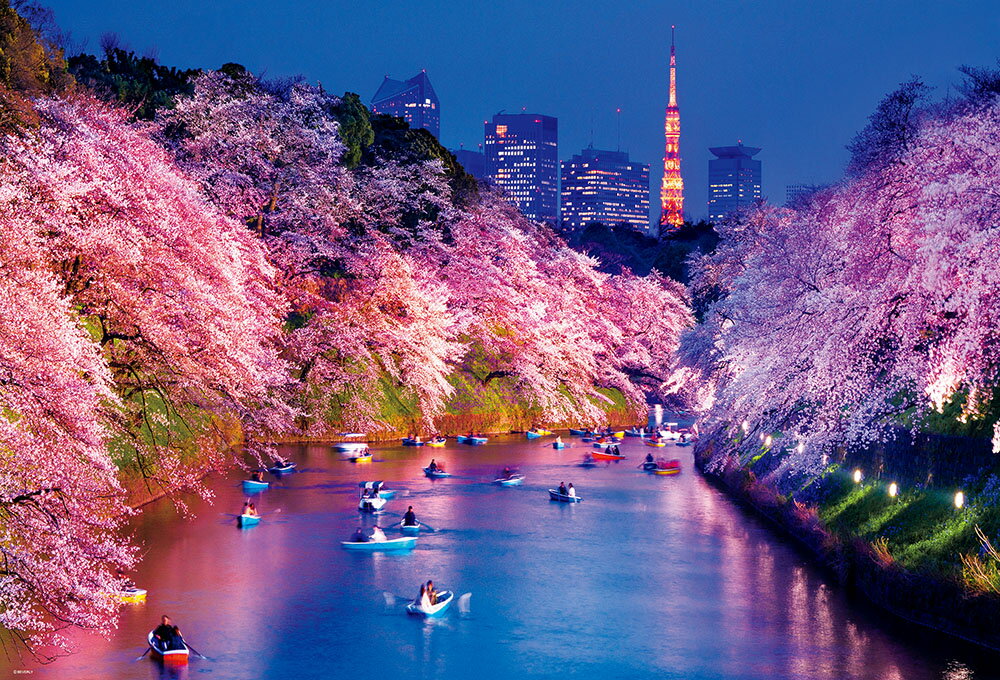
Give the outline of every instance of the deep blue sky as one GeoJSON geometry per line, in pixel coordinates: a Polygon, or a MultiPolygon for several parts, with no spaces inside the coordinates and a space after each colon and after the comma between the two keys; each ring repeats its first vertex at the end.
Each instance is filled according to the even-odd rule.
{"type": "Polygon", "coordinates": [[[1000,1],[925,2],[893,0],[816,2],[811,0],[654,2],[639,0],[604,2],[548,0],[452,1],[358,0],[350,1],[178,0],[152,2],[49,0],[61,27],[96,53],[102,32],[116,32],[139,54],[154,49],[162,63],[187,67],[216,67],[231,60],[276,77],[300,73],[334,91],[357,91],[367,103],[386,73],[402,80],[425,68],[442,102],[442,142],[474,148],[482,141],[484,119],[502,109],[550,114],[560,118],[560,158],[566,158],[591,142],[597,147],[616,148],[615,108],[621,106],[621,144],[635,159],[652,164],[653,202],[657,201],[662,153],[662,118],[666,97],[670,26],[676,23],[682,132],[681,152],[688,215],[698,218],[706,213],[708,147],[736,142],[761,147],[765,196],[783,204],[786,183],[825,183],[839,177],[846,159],[844,147],[884,94],[915,73],[943,93],[959,80],[958,65],[993,66],[1000,55],[1000,1]]]}

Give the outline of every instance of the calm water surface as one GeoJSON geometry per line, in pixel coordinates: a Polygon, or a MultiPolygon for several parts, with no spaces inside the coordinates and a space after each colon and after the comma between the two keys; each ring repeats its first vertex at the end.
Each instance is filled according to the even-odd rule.
{"type": "MultiPolygon", "coordinates": [[[[648,476],[635,468],[648,449],[632,439],[623,444],[628,460],[591,470],[573,466],[589,447],[573,437],[574,447],[559,452],[511,435],[479,448],[449,444],[445,450],[379,447],[373,464],[351,464],[323,445],[287,448],[300,470],[258,496],[264,519],[256,528],[240,531],[229,513],[238,513],[244,497],[236,477],[215,481],[215,504],[195,503],[196,519],[181,519],[168,502],[154,503],[136,524],[147,553],[135,580],[150,591],[147,603],[126,607],[119,630],[110,640],[82,634],[75,637],[82,650],[27,677],[59,679],[114,678],[299,679],[349,677],[410,678],[580,678],[929,679],[994,678],[995,664],[884,620],[846,598],[794,550],[692,473],[690,451],[673,447],[661,451],[682,458],[685,472],[677,477],[648,476]],[[401,515],[409,503],[438,532],[422,536],[409,554],[364,554],[344,551],[339,544],[363,523],[356,510],[358,480],[382,479],[400,492],[387,508],[401,515]],[[174,673],[147,659],[134,663],[160,613],[170,613],[193,646],[214,660],[193,660],[188,668],[174,673]],[[441,620],[425,621],[406,616],[401,605],[388,607],[383,592],[412,597],[429,577],[442,589],[472,593],[470,614],[453,609],[441,620]],[[502,488],[487,483],[504,464],[517,464],[528,477],[522,487],[502,488]],[[574,506],[549,501],[545,489],[573,481],[585,502],[574,506]],[[446,460],[455,478],[431,481],[420,470],[432,456],[446,460]]],[[[379,520],[384,527],[400,518],[392,514],[379,520]]]]}

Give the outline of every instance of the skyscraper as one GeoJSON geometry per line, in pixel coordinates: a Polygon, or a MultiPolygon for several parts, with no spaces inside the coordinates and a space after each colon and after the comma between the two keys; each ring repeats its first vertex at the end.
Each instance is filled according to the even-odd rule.
{"type": "Polygon", "coordinates": [[[376,113],[392,115],[404,119],[412,129],[424,128],[428,130],[436,137],[440,137],[440,105],[436,94],[424,70],[408,80],[399,81],[392,79],[387,75],[372,99],[371,110],[376,113]]]}
{"type": "Polygon", "coordinates": [[[746,147],[740,142],[735,146],[709,148],[716,158],[709,161],[709,192],[708,211],[710,220],[720,220],[735,211],[748,207],[761,200],[761,162],[752,158],[762,149],[751,147],[746,147]]]}
{"type": "Polygon", "coordinates": [[[683,223],[683,181],[680,169],[679,142],[680,136],[680,116],[677,104],[676,79],[676,61],[673,34],[675,27],[672,26],[672,36],[670,58],[669,98],[665,113],[664,130],[665,138],[664,169],[660,194],[661,205],[660,228],[661,232],[679,228],[683,223]]]}
{"type": "Polygon", "coordinates": [[[558,126],[556,117],[528,113],[514,114],[499,113],[493,116],[492,121],[485,124],[485,170],[488,181],[505,192],[509,199],[530,219],[554,224],[557,219],[558,126]]]}
{"type": "Polygon", "coordinates": [[[589,147],[567,160],[562,161],[561,205],[560,214],[563,228],[567,230],[578,230],[593,222],[600,222],[610,227],[624,223],[640,231],[647,232],[649,227],[649,203],[650,189],[648,164],[630,162],[627,152],[599,150],[589,147]]]}
{"type": "Polygon", "coordinates": [[[457,161],[461,164],[467,173],[480,180],[485,179],[485,158],[482,149],[482,144],[479,150],[470,150],[462,148],[458,149],[452,149],[451,152],[455,156],[457,161]]]}

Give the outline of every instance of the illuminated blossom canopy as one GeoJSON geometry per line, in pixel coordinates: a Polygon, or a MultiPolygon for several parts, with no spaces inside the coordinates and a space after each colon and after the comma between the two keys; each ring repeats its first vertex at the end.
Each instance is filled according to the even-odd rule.
{"type": "Polygon", "coordinates": [[[918,105],[921,85],[911,82],[886,100],[856,144],[852,174],[840,185],[819,191],[795,211],[765,206],[719,228],[722,240],[716,252],[698,261],[693,294],[709,302],[704,322],[684,339],[683,351],[688,378],[699,382],[708,421],[735,431],[746,420],[754,433],[783,432],[790,447],[804,443],[786,462],[786,467],[817,470],[835,445],[879,441],[900,425],[917,428],[929,410],[956,406],[961,420],[998,416],[988,411],[1000,376],[998,317],[1000,234],[1000,167],[993,161],[1000,152],[1000,104],[993,98],[960,101],[947,108],[918,105]]]}

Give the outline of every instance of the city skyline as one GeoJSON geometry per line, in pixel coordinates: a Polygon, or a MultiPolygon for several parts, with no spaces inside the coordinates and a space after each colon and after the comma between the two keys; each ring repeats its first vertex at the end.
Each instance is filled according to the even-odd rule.
{"type": "Polygon", "coordinates": [[[588,145],[617,149],[617,108],[621,108],[621,145],[634,158],[653,163],[651,183],[659,187],[663,138],[663,104],[668,94],[663,70],[669,56],[669,25],[676,24],[682,36],[685,130],[681,148],[690,217],[706,215],[708,148],[743,138],[767,149],[769,171],[762,191],[774,203],[784,202],[786,184],[824,184],[840,178],[848,156],[845,148],[883,96],[916,73],[943,94],[962,79],[956,67],[994,65],[1000,6],[985,1],[926,7],[916,13],[904,2],[813,4],[715,2],[711,4],[647,3],[628,9],[591,3],[540,7],[514,0],[502,7],[475,3],[457,7],[429,4],[416,13],[402,3],[390,0],[357,13],[351,4],[337,1],[275,14],[267,2],[221,0],[210,5],[181,0],[165,5],[126,4],[105,0],[83,3],[55,0],[49,2],[61,27],[96,53],[102,33],[115,32],[139,54],[155,48],[162,63],[182,67],[215,67],[232,60],[273,78],[300,74],[334,92],[356,91],[366,103],[386,73],[400,75],[427,70],[445,107],[440,138],[445,147],[475,149],[482,136],[482,122],[499,110],[519,111],[522,107],[560,117],[563,146],[571,150],[588,145]],[[611,50],[583,48],[605,36],[628,36],[611,50]],[[526,22],[510,23],[508,16],[522,16],[526,22]],[[481,50],[483,44],[494,44],[503,49],[481,50]],[[213,40],[192,39],[212,34],[213,40]]]}

